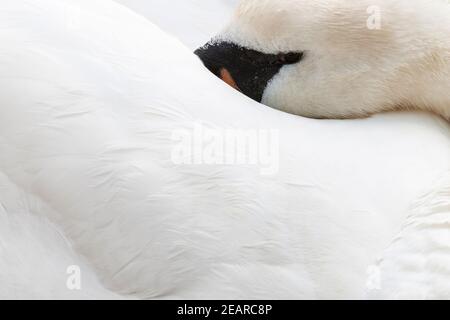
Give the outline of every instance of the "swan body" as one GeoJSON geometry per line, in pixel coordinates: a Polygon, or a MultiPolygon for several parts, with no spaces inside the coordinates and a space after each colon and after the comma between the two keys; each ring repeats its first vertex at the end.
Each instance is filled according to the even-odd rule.
{"type": "Polygon", "coordinates": [[[46,202],[20,188],[14,183],[2,172],[0,176],[0,281],[0,299],[120,299],[120,296],[106,289],[100,282],[95,272],[90,269],[89,264],[73,250],[71,243],[65,236],[60,227],[50,222],[46,217],[52,210],[46,202]],[[82,271],[81,276],[80,290],[70,290],[70,277],[72,273],[72,268],[78,268],[82,271]]]}
{"type": "MultiPolygon", "coordinates": [[[[299,115],[317,118],[347,118],[364,117],[385,111],[400,110],[419,110],[432,111],[450,121],[450,3],[442,0],[375,0],[336,1],[332,0],[242,0],[229,24],[207,47],[220,48],[221,43],[231,43],[267,54],[276,54],[282,52],[302,52],[301,62],[283,67],[267,84],[259,101],[275,108],[299,115]]],[[[222,50],[222,54],[215,52],[214,64],[228,64],[229,69],[245,55],[243,49],[230,63],[227,50],[222,50]]],[[[255,72],[248,72],[246,78],[255,83],[262,80],[254,76],[255,72]]],[[[243,87],[243,92],[251,96],[251,92],[243,87]]],[[[244,87],[245,81],[240,80],[244,87]]]]}
{"type": "Polygon", "coordinates": [[[393,113],[362,120],[344,121],[320,121],[293,116],[261,105],[241,95],[210,75],[189,49],[144,18],[109,0],[3,0],[0,9],[0,222],[0,298],[83,298],[286,299],[394,297],[399,295],[426,298],[450,298],[448,260],[450,249],[445,227],[414,233],[408,221],[422,218],[414,212],[427,213],[429,225],[445,226],[449,222],[448,193],[439,192],[450,181],[444,177],[450,168],[450,128],[440,117],[421,113],[393,113]],[[212,137],[194,136],[198,127],[217,133],[243,129],[259,133],[272,132],[269,149],[273,150],[269,172],[265,162],[234,163],[177,161],[173,151],[198,144],[207,146],[212,137]],[[389,285],[372,285],[373,268],[381,270],[380,279],[399,279],[408,269],[434,279],[435,287],[420,282],[389,281],[389,285]],[[82,276],[82,292],[68,292],[65,275],[69,265],[79,265],[82,276]],[[418,251],[406,244],[414,236],[418,251]],[[438,194],[424,203],[419,200],[428,194],[438,194]],[[408,263],[398,263],[394,258],[403,256],[408,263]],[[417,263],[407,260],[411,249],[417,263]],[[39,287],[27,278],[41,279],[39,287]],[[426,265],[429,256],[440,258],[426,265]]]}

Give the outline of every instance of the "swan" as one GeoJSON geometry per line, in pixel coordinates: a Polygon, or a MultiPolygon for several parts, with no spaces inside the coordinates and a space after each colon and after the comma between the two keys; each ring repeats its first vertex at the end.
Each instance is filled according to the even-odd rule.
{"type": "Polygon", "coordinates": [[[398,297],[449,298],[448,259],[450,251],[446,227],[449,220],[447,178],[450,160],[450,130],[447,122],[436,116],[419,112],[383,114],[367,119],[344,121],[321,121],[295,116],[258,104],[210,75],[190,49],[139,14],[110,0],[3,0],[0,9],[0,220],[0,298],[52,298],[235,299],[394,298],[398,297]],[[246,156],[255,144],[244,141],[242,149],[227,148],[235,162],[217,161],[224,159],[213,145],[229,133],[256,136],[256,161],[238,161],[239,156],[246,156]],[[82,291],[73,293],[66,285],[66,272],[71,265],[80,267],[82,291]]]}
{"type": "Polygon", "coordinates": [[[434,112],[450,120],[450,10],[449,2],[440,0],[416,0],[412,1],[370,0],[335,1],[331,0],[243,0],[240,4],[227,27],[205,46],[196,51],[209,69],[248,96],[275,108],[303,116],[318,118],[347,118],[364,117],[380,112],[396,110],[424,110],[434,112]]]}

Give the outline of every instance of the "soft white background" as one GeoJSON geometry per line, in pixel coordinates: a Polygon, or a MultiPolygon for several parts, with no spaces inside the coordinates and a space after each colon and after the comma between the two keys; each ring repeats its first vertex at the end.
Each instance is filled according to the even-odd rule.
{"type": "Polygon", "coordinates": [[[144,16],[157,25],[165,31],[174,35],[192,49],[199,47],[206,42],[226,24],[234,8],[240,0],[135,0],[117,0],[115,1],[125,5],[144,16]]]}

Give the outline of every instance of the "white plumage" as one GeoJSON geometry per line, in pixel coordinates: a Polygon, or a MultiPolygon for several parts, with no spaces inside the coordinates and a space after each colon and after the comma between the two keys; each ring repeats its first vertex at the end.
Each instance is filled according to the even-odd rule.
{"type": "MultiPolygon", "coordinates": [[[[411,271],[409,264],[397,264],[391,253],[398,249],[398,256],[407,251],[393,241],[397,235],[406,240],[410,235],[411,207],[422,195],[444,189],[435,183],[447,184],[450,159],[450,132],[447,122],[432,115],[417,113],[386,114],[363,120],[345,121],[317,121],[285,114],[253,102],[211,76],[189,50],[142,17],[109,0],[3,0],[0,9],[0,222],[0,242],[0,298],[41,297],[45,298],[114,297],[163,298],[362,298],[380,293],[382,297],[394,297],[404,286],[391,280],[386,288],[368,285],[369,272],[379,259],[385,257],[379,268],[381,279],[404,276],[403,267],[411,271]],[[197,123],[214,128],[274,129],[279,135],[279,172],[261,176],[261,165],[177,165],[172,160],[176,130],[191,130],[197,123]],[[68,264],[81,265],[83,286],[81,292],[68,292],[64,276],[68,264]]],[[[411,280],[412,290],[402,291],[402,295],[445,298],[450,297],[448,263],[427,264],[426,273],[432,275],[438,285],[425,288],[411,280]]],[[[446,260],[450,255],[450,245],[438,234],[439,244],[427,243],[424,250],[412,251],[418,268],[436,251],[446,260]]],[[[428,217],[440,225],[448,224],[448,192],[439,195],[443,207],[427,201],[417,207],[432,211],[428,217]]],[[[445,228],[430,228],[425,232],[433,238],[434,231],[448,234],[445,228]]],[[[426,241],[421,233],[414,233],[417,242],[426,241]]]]}
{"type": "Polygon", "coordinates": [[[450,5],[444,0],[350,0],[346,1],[324,0],[242,0],[227,28],[215,38],[269,53],[286,52],[304,52],[301,62],[283,68],[266,87],[262,102],[275,108],[299,115],[320,118],[359,118],[386,111],[399,110],[420,110],[433,111],[450,121],[450,96],[448,92],[450,85],[450,5]]]}

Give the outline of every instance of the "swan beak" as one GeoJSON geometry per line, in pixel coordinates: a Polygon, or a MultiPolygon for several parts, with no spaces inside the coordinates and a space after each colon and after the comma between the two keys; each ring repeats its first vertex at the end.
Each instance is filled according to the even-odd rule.
{"type": "Polygon", "coordinates": [[[265,89],[272,78],[286,65],[291,65],[300,62],[303,55],[303,52],[290,52],[270,54],[247,48],[241,46],[231,42],[221,42],[213,41],[208,43],[194,52],[202,61],[207,68],[214,74],[232,87],[258,102],[261,102],[265,89]]]}

